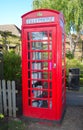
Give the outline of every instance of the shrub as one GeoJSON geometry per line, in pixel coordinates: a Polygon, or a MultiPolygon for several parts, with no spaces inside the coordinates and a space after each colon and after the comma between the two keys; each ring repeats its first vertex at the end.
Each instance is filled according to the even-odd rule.
{"type": "Polygon", "coordinates": [[[74,55],[70,52],[72,51],[69,51],[66,53],[66,57],[69,59],[73,59],[74,57],[74,55]]]}
{"type": "Polygon", "coordinates": [[[4,68],[3,66],[4,70],[4,79],[9,80],[14,80],[22,78],[21,77],[21,57],[18,55],[14,53],[16,52],[12,51],[10,52],[4,52],[3,56],[4,68]]]}

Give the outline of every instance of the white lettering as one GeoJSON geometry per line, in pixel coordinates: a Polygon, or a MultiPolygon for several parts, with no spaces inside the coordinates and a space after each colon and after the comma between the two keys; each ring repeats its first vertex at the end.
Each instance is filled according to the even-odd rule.
{"type": "Polygon", "coordinates": [[[49,22],[54,22],[55,20],[55,18],[53,17],[41,17],[43,18],[39,18],[27,19],[26,22],[28,24],[40,23],[49,22]]]}

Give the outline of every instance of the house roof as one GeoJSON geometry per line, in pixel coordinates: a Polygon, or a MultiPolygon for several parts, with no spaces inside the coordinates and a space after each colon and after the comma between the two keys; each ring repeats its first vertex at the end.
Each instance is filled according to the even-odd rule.
{"type": "Polygon", "coordinates": [[[17,36],[20,36],[21,35],[21,31],[16,25],[12,24],[7,24],[9,25],[0,25],[0,31],[6,31],[13,32],[11,33],[17,36]]]}

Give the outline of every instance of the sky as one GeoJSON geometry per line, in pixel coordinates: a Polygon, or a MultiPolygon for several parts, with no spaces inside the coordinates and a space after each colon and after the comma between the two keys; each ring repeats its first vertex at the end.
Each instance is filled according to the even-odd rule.
{"type": "Polygon", "coordinates": [[[20,28],[21,28],[22,21],[21,16],[26,13],[32,10],[32,1],[34,0],[0,0],[0,25],[9,24],[14,24],[20,28]]]}

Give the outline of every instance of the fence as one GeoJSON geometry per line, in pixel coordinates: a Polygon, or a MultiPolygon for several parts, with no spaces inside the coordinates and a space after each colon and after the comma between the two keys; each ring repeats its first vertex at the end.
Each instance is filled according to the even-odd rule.
{"type": "Polygon", "coordinates": [[[16,117],[16,94],[17,92],[15,86],[15,81],[10,81],[0,80],[0,113],[4,113],[2,114],[12,117],[16,117]]]}

